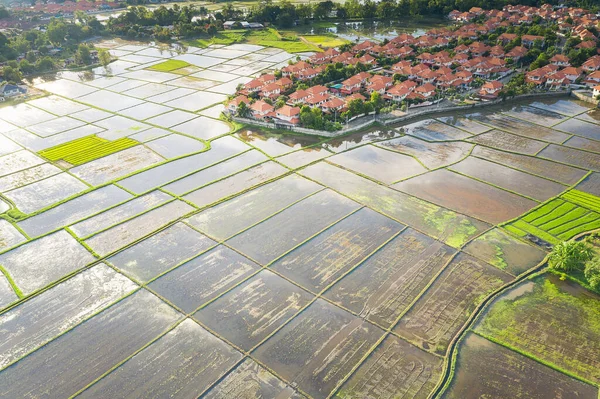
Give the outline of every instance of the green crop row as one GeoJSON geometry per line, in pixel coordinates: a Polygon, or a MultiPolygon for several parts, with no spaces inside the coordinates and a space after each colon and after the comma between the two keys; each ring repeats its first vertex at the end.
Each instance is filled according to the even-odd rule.
{"type": "Polygon", "coordinates": [[[569,222],[558,226],[548,230],[549,233],[557,236],[569,230],[584,224],[592,222],[596,220],[600,217],[597,213],[593,212],[588,212],[585,216],[574,219],[569,222]]]}
{"type": "Polygon", "coordinates": [[[567,240],[581,233],[582,233],[598,229],[600,228],[600,218],[591,222],[580,225],[562,233],[557,236],[562,240],[567,240]]]}
{"type": "Polygon", "coordinates": [[[510,225],[505,225],[504,228],[505,229],[520,237],[524,237],[528,234],[526,232],[514,226],[509,224],[510,225]]]}
{"type": "Polygon", "coordinates": [[[109,141],[93,135],[80,138],[39,152],[40,155],[51,161],[57,161],[70,155],[102,144],[109,141]]]}
{"type": "Polygon", "coordinates": [[[524,220],[518,220],[514,222],[513,221],[512,225],[517,228],[528,233],[538,237],[552,244],[556,244],[561,240],[559,240],[545,231],[525,222],[524,220]]]}
{"type": "Polygon", "coordinates": [[[578,219],[590,212],[588,209],[574,206],[574,209],[567,213],[553,220],[551,220],[542,225],[536,226],[545,231],[551,232],[555,228],[563,225],[570,222],[578,219]]]}
{"type": "Polygon", "coordinates": [[[548,214],[558,207],[566,202],[560,199],[559,199],[555,199],[545,204],[538,208],[531,211],[523,216],[522,219],[527,222],[531,222],[539,218],[548,214]]]}
{"type": "Polygon", "coordinates": [[[600,212],[600,197],[577,190],[571,190],[561,196],[569,201],[595,211],[600,212]]]}
{"type": "Polygon", "coordinates": [[[73,165],[79,165],[117,152],[134,146],[140,143],[136,141],[128,138],[122,138],[112,142],[107,142],[64,157],[63,159],[73,165]]]}
{"type": "Polygon", "coordinates": [[[550,212],[542,216],[537,218],[530,221],[530,223],[537,227],[561,217],[567,214],[577,207],[576,205],[569,202],[563,202],[562,204],[555,208],[550,212]]]}

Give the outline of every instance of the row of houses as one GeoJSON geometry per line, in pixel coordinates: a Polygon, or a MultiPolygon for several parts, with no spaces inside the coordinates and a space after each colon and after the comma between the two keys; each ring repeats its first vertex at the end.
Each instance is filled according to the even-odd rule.
{"type": "Polygon", "coordinates": [[[570,66],[568,59],[563,56],[554,56],[546,66],[530,71],[526,74],[526,82],[539,86],[543,86],[556,89],[565,88],[575,83],[580,80],[590,88],[594,87],[600,83],[600,55],[595,55],[586,61],[582,66],[578,68],[570,66]]]}

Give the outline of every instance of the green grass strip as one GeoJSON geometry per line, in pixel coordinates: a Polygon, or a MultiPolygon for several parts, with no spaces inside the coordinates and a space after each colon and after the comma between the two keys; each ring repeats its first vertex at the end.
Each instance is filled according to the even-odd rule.
{"type": "Polygon", "coordinates": [[[536,226],[545,231],[549,231],[564,224],[568,223],[582,217],[590,212],[587,208],[579,207],[574,207],[574,209],[567,213],[553,220],[551,220],[546,223],[542,225],[536,226]]]}
{"type": "Polygon", "coordinates": [[[600,218],[600,215],[594,212],[590,212],[582,217],[573,220],[567,223],[565,223],[554,228],[548,230],[549,233],[556,236],[576,227],[580,226],[584,224],[592,222],[600,218]]]}
{"type": "Polygon", "coordinates": [[[0,274],[3,274],[12,288],[19,299],[24,297],[23,293],[17,285],[8,271],[4,267],[0,266],[0,274]]]}
{"type": "Polygon", "coordinates": [[[107,142],[67,156],[63,157],[63,159],[73,165],[80,165],[91,161],[120,151],[134,146],[140,144],[137,141],[129,138],[122,138],[111,142],[107,142]]]}
{"type": "Polygon", "coordinates": [[[594,230],[600,228],[600,218],[593,221],[576,227],[569,230],[558,235],[561,240],[567,240],[581,233],[594,230]]]}
{"type": "Polygon", "coordinates": [[[600,197],[599,197],[586,193],[576,190],[572,190],[562,195],[562,197],[572,202],[598,212],[600,212],[600,197]]]}
{"type": "Polygon", "coordinates": [[[512,225],[507,225],[503,227],[505,229],[520,237],[524,237],[528,234],[526,232],[512,225]]]}
{"type": "Polygon", "coordinates": [[[57,161],[65,157],[77,152],[83,151],[92,147],[108,142],[109,141],[96,136],[91,135],[62,144],[39,152],[40,155],[51,161],[57,161]]]}
{"type": "Polygon", "coordinates": [[[527,222],[530,222],[551,212],[556,208],[566,202],[560,199],[555,199],[540,207],[526,214],[521,218],[527,222]]]}
{"type": "Polygon", "coordinates": [[[535,226],[538,227],[546,223],[556,219],[568,213],[577,207],[576,205],[570,202],[564,202],[549,213],[533,220],[530,223],[535,226]]]}
{"type": "Polygon", "coordinates": [[[168,72],[189,66],[191,65],[185,61],[179,60],[175,60],[171,59],[164,62],[151,66],[145,69],[156,71],[164,72],[168,72]]]}
{"type": "Polygon", "coordinates": [[[513,225],[522,230],[528,233],[536,236],[552,244],[557,244],[561,241],[555,237],[544,231],[521,220],[518,220],[513,223],[513,225]]]}

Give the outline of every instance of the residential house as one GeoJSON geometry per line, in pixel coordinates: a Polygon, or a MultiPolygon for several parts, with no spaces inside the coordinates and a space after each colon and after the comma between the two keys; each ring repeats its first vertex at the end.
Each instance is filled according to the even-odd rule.
{"type": "Polygon", "coordinates": [[[265,119],[274,116],[274,107],[262,100],[258,100],[251,105],[250,106],[251,111],[254,118],[259,119],[265,119]]]}
{"type": "Polygon", "coordinates": [[[284,106],[276,110],[275,114],[275,118],[281,121],[286,122],[293,125],[296,125],[300,123],[300,119],[299,118],[301,110],[299,107],[295,107],[287,105],[284,106]]]}
{"type": "Polygon", "coordinates": [[[545,40],[546,39],[542,36],[534,35],[523,35],[521,39],[522,45],[526,47],[531,48],[535,43],[535,42],[539,40],[542,44],[543,47],[545,40]]]}
{"type": "Polygon", "coordinates": [[[549,60],[551,64],[556,65],[560,67],[569,67],[570,65],[569,59],[566,55],[560,54],[556,54],[549,60]]]}
{"type": "Polygon", "coordinates": [[[247,106],[250,102],[250,101],[247,97],[243,95],[239,95],[227,103],[226,110],[231,114],[236,114],[239,106],[243,101],[247,106]]]}
{"type": "Polygon", "coordinates": [[[581,68],[572,67],[569,67],[565,68],[561,71],[565,76],[571,83],[575,83],[582,75],[583,72],[581,68]]]}
{"type": "Polygon", "coordinates": [[[333,96],[328,99],[330,100],[325,101],[321,106],[322,111],[328,113],[338,112],[342,111],[345,107],[346,106],[346,102],[338,97],[333,96]]]}
{"type": "Polygon", "coordinates": [[[583,64],[581,68],[586,72],[592,72],[600,70],[600,55],[595,55],[590,58],[585,62],[583,64]]]}
{"type": "Polygon", "coordinates": [[[600,71],[595,71],[591,73],[584,79],[585,84],[589,86],[590,87],[594,87],[600,84],[600,71]]]}
{"type": "Polygon", "coordinates": [[[598,86],[593,87],[593,93],[592,93],[594,98],[598,98],[596,97],[600,96],[600,85],[596,85],[598,86]]]}

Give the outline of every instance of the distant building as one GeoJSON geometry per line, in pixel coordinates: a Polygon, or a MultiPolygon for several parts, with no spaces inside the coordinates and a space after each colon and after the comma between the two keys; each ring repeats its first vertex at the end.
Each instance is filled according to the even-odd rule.
{"type": "Polygon", "coordinates": [[[263,29],[264,25],[260,23],[243,21],[226,21],[223,25],[223,26],[225,30],[229,30],[233,29],[238,26],[243,29],[263,29]]]}

